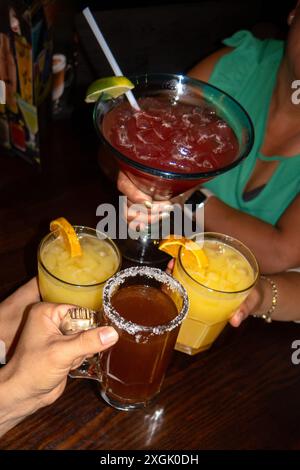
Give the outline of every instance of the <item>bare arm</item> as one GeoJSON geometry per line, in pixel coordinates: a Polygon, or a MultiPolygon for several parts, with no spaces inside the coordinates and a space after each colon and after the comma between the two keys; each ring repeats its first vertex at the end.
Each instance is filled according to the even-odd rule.
{"type": "Polygon", "coordinates": [[[8,352],[17,338],[18,332],[22,324],[26,319],[26,315],[30,306],[40,300],[37,279],[34,278],[22,286],[0,304],[0,340],[4,341],[6,347],[6,351],[8,352]]]}
{"type": "Polygon", "coordinates": [[[234,48],[227,47],[223,47],[206,58],[204,59],[191,69],[188,73],[189,76],[207,82],[209,79],[217,62],[225,55],[231,52],[234,48]]]}
{"type": "MultiPolygon", "coordinates": [[[[275,227],[247,214],[232,208],[216,198],[210,198],[205,210],[205,231],[216,231],[226,233],[241,240],[253,251],[257,258],[262,272],[273,273],[283,271],[291,268],[300,266],[300,220],[298,216],[300,209],[300,196],[298,196],[284,214],[275,227]]],[[[208,81],[215,65],[220,58],[232,51],[232,48],[224,47],[202,61],[189,71],[189,75],[195,78],[208,81]]]]}
{"type": "MultiPolygon", "coordinates": [[[[275,283],[278,289],[278,298],[276,307],[272,315],[272,320],[289,321],[300,321],[300,273],[294,272],[288,272],[269,276],[275,283]]],[[[253,290],[229,322],[236,327],[250,314],[256,314],[260,315],[267,312],[270,308],[272,304],[272,289],[268,281],[261,279],[253,290]]]]}
{"type": "MultiPolygon", "coordinates": [[[[275,227],[257,218],[232,208],[216,198],[210,198],[205,210],[205,230],[227,233],[241,240],[253,251],[257,258],[262,272],[273,273],[283,271],[291,268],[300,266],[300,220],[298,216],[300,209],[300,196],[298,196],[284,214],[275,227]]],[[[232,51],[232,48],[224,47],[202,61],[189,71],[189,75],[195,78],[208,81],[216,63],[226,54],[232,51]]]]}
{"type": "Polygon", "coordinates": [[[276,273],[300,266],[300,220],[299,216],[300,210],[300,196],[297,196],[285,212],[275,227],[257,218],[232,208],[215,197],[211,197],[205,207],[205,231],[215,231],[228,234],[242,241],[252,250],[258,261],[262,273],[276,273]]]}
{"type": "Polygon", "coordinates": [[[30,397],[25,397],[21,401],[18,397],[16,391],[19,387],[19,385],[11,373],[9,366],[6,366],[0,370],[0,401],[1,405],[0,410],[0,437],[20,422],[26,417],[34,412],[36,408],[34,405],[34,400],[31,400],[30,397]]]}

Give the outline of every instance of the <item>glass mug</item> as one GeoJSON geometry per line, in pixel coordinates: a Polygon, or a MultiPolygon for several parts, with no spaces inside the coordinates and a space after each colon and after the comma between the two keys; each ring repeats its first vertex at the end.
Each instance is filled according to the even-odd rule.
{"type": "MultiPolygon", "coordinates": [[[[103,307],[101,312],[90,312],[85,309],[71,308],[61,325],[63,334],[72,334],[82,330],[105,325],[113,326],[119,334],[119,341],[109,349],[92,358],[85,361],[80,368],[71,371],[69,375],[73,378],[87,378],[96,380],[100,382],[102,398],[110,405],[119,410],[129,410],[145,407],[160,391],[168,364],[172,356],[180,325],[188,312],[188,298],[185,290],[179,282],[167,273],[156,268],[144,267],[132,267],[119,272],[106,282],[103,292],[103,307]],[[151,312],[152,324],[141,324],[123,317],[112,304],[113,296],[126,293],[125,288],[134,288],[134,294],[136,303],[139,295],[147,295],[147,290],[152,287],[151,294],[147,301],[152,302],[151,312]],[[164,315],[169,307],[172,314],[167,322],[160,323],[161,307],[160,301],[165,302],[164,315]]],[[[123,307],[127,301],[129,310],[135,310],[131,300],[127,298],[121,300],[123,307]]],[[[145,309],[141,307],[137,313],[144,319],[145,309]]]]}
{"type": "Polygon", "coordinates": [[[56,258],[60,258],[65,255],[64,250],[58,251],[54,243],[57,239],[59,233],[51,232],[42,239],[38,248],[38,277],[41,296],[44,301],[58,303],[66,303],[73,304],[95,310],[99,310],[102,305],[102,293],[104,285],[108,278],[120,270],[121,262],[121,255],[115,243],[103,233],[91,228],[83,226],[73,226],[80,241],[87,236],[94,245],[95,252],[91,251],[90,257],[86,262],[87,266],[93,269],[98,269],[97,264],[98,260],[97,255],[97,251],[104,251],[102,268],[100,264],[100,270],[103,269],[103,281],[90,284],[81,282],[75,283],[67,282],[64,278],[65,274],[71,275],[76,268],[76,260],[66,258],[65,268],[61,269],[60,276],[53,274],[56,258]],[[48,264],[44,261],[47,254],[48,264]],[[95,256],[95,261],[92,257],[95,256]]]}

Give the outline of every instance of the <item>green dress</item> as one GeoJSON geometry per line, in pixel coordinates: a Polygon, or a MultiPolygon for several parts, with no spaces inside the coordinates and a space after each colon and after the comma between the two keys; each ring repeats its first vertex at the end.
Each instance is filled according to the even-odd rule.
{"type": "Polygon", "coordinates": [[[255,128],[255,140],[253,148],[249,155],[242,163],[232,170],[208,182],[204,185],[216,194],[219,198],[232,207],[254,216],[271,224],[275,225],[278,220],[293,200],[300,190],[300,154],[292,157],[286,158],[278,156],[266,157],[259,152],[263,143],[270,102],[275,84],[279,66],[284,50],[284,42],[276,40],[258,40],[249,31],[239,31],[230,38],[225,40],[224,44],[235,48],[232,52],[222,57],[216,65],[210,78],[209,82],[225,91],[236,99],[249,113],[255,128]],[[269,181],[256,197],[248,201],[243,200],[243,192],[254,168],[257,159],[269,161],[276,159],[279,163],[269,181]]]}

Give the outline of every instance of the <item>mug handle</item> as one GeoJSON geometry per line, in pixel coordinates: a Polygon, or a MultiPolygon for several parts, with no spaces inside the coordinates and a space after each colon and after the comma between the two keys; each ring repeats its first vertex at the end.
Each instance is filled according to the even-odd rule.
{"type": "MultiPolygon", "coordinates": [[[[68,310],[66,315],[60,325],[60,331],[65,335],[70,335],[87,330],[99,327],[105,325],[101,312],[91,310],[81,307],[73,307],[68,310]]],[[[85,359],[79,367],[70,371],[69,373],[69,377],[74,378],[82,378],[94,380],[101,382],[101,377],[102,375],[98,365],[98,360],[100,353],[89,358],[85,359]]]]}

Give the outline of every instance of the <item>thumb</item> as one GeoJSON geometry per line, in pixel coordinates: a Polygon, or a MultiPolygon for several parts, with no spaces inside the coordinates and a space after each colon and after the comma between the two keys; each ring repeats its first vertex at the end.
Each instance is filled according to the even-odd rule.
{"type": "Polygon", "coordinates": [[[118,338],[118,334],[114,328],[109,326],[102,327],[93,329],[82,332],[76,335],[72,335],[67,337],[66,348],[65,353],[71,359],[69,360],[74,360],[79,357],[85,356],[92,355],[105,350],[117,342],[118,338]]]}

